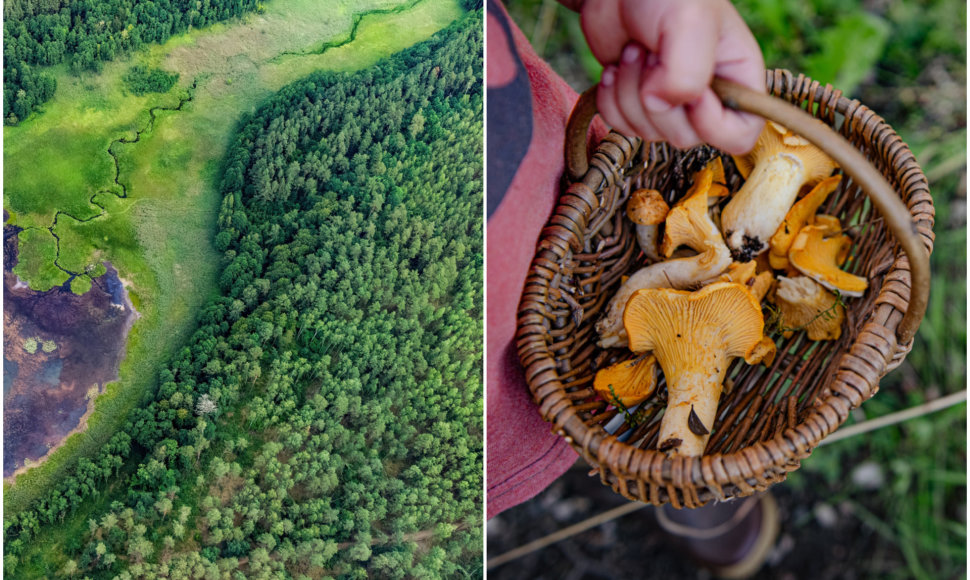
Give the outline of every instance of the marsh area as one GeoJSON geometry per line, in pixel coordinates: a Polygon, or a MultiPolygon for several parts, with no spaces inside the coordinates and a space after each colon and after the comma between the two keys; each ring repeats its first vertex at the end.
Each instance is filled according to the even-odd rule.
{"type": "Polygon", "coordinates": [[[70,291],[70,281],[45,292],[31,290],[11,271],[17,260],[17,239],[9,225],[5,230],[4,257],[4,457],[3,473],[6,478],[28,465],[34,465],[80,426],[93,404],[94,395],[101,392],[107,383],[117,379],[119,365],[124,355],[127,333],[137,316],[116,269],[106,262],[107,273],[95,279],[91,290],[80,296],[70,291]]]}

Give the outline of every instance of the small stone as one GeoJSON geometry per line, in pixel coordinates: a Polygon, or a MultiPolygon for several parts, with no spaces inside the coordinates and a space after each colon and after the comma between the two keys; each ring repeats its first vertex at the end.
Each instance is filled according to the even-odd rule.
{"type": "Polygon", "coordinates": [[[850,477],[854,485],[864,490],[873,490],[882,487],[885,481],[884,471],[881,465],[873,461],[867,461],[862,463],[852,470],[850,477]]]}
{"type": "Polygon", "coordinates": [[[834,507],[826,503],[819,503],[814,506],[813,512],[816,520],[823,528],[831,528],[835,526],[838,521],[838,514],[834,507]]]}

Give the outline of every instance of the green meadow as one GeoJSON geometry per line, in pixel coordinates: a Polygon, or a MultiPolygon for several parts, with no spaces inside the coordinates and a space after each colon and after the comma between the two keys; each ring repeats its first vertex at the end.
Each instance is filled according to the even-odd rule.
{"type": "MultiPolygon", "coordinates": [[[[19,235],[20,261],[16,273],[34,289],[45,290],[65,282],[69,272],[84,272],[107,260],[118,269],[141,316],[131,331],[119,379],[98,397],[86,431],[73,436],[40,465],[4,484],[4,508],[14,515],[61,474],[74,457],[92,452],[112,435],[133,407],[143,401],[154,384],[156,368],[181,345],[194,325],[194,314],[215,292],[221,258],[212,245],[220,202],[217,178],[229,138],[239,119],[285,85],[318,70],[354,71],[431,36],[462,14],[456,0],[374,0],[364,1],[272,0],[260,14],[190,32],[105,66],[101,73],[71,74],[66,67],[54,67],[58,91],[42,110],[17,126],[4,127],[4,207],[12,213],[10,222],[26,230],[19,235]],[[122,77],[137,64],[180,74],[178,83],[168,93],[137,96],[127,91],[122,77]]],[[[71,285],[75,291],[87,290],[86,278],[71,285]]]]}

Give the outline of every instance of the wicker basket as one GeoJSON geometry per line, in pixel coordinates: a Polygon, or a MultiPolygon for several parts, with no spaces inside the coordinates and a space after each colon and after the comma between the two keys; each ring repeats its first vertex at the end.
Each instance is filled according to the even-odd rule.
{"type": "MultiPolygon", "coordinates": [[[[641,141],[611,131],[587,162],[585,135],[595,110],[592,88],[581,98],[571,119],[567,137],[567,175],[558,205],[542,233],[519,306],[517,346],[528,384],[543,417],[599,472],[602,482],[631,500],[693,508],[713,500],[747,496],[785,479],[853,410],[877,392],[880,378],[904,359],[925,310],[929,286],[928,258],[933,244],[934,210],[926,179],[912,154],[888,124],[856,100],[847,99],[837,90],[783,70],[768,72],[767,87],[771,98],[716,80],[714,88],[728,106],[756,113],[781,123],[818,145],[840,163],[845,178],[820,211],[839,216],[843,224],[855,224],[850,272],[867,277],[870,287],[862,297],[848,299],[842,336],[838,341],[810,342],[802,331],[786,339],[775,333],[778,354],[770,367],[746,365],[738,358],[729,370],[711,437],[703,457],[669,457],[655,449],[663,403],[648,405],[635,427],[626,423],[611,435],[603,426],[619,412],[593,393],[595,371],[629,354],[622,349],[599,350],[594,326],[622,279],[644,265],[631,225],[621,209],[632,190],[643,187],[658,189],[672,201],[684,194],[692,174],[717,152],[707,146],[681,152],[661,142],[641,146],[641,141]],[[826,124],[812,122],[808,112],[826,124]]],[[[733,191],[740,182],[729,156],[723,156],[733,191]]]]}

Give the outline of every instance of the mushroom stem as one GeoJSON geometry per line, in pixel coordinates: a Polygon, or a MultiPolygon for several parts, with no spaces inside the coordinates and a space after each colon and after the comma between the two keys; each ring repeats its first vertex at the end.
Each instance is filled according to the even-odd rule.
{"type": "Polygon", "coordinates": [[[774,354],[774,343],[763,336],[763,320],[760,304],[744,286],[736,283],[718,282],[693,292],[664,289],[646,289],[637,291],[630,299],[624,314],[624,323],[629,339],[630,349],[635,353],[652,351],[662,369],[667,381],[668,403],[661,424],[658,449],[672,455],[702,455],[710,435],[728,366],[733,358],[743,356],[747,364],[755,364],[774,354]]]}
{"type": "Polygon", "coordinates": [[[653,263],[659,262],[664,258],[658,253],[659,230],[659,225],[641,225],[637,224],[635,228],[637,237],[638,243],[647,258],[653,263]]]}
{"type": "Polygon", "coordinates": [[[670,373],[665,369],[668,393],[667,407],[661,421],[659,437],[660,447],[665,447],[666,442],[680,440],[680,444],[670,446],[668,454],[695,456],[703,454],[715,420],[724,378],[729,362],[726,356],[716,356],[709,363],[702,367],[671,369],[670,373]],[[691,419],[691,412],[696,416],[691,419]]]}
{"type": "Polygon", "coordinates": [[[726,231],[727,244],[738,261],[748,261],[768,248],[767,242],[775,232],[794,202],[805,178],[805,166],[794,154],[779,153],[755,166],[750,175],[733,200],[722,212],[722,223],[725,228],[730,224],[742,224],[746,226],[726,231]],[[757,203],[750,203],[747,199],[757,194],[757,203]],[[771,192],[770,196],[759,194],[766,191],[771,192]]]}

